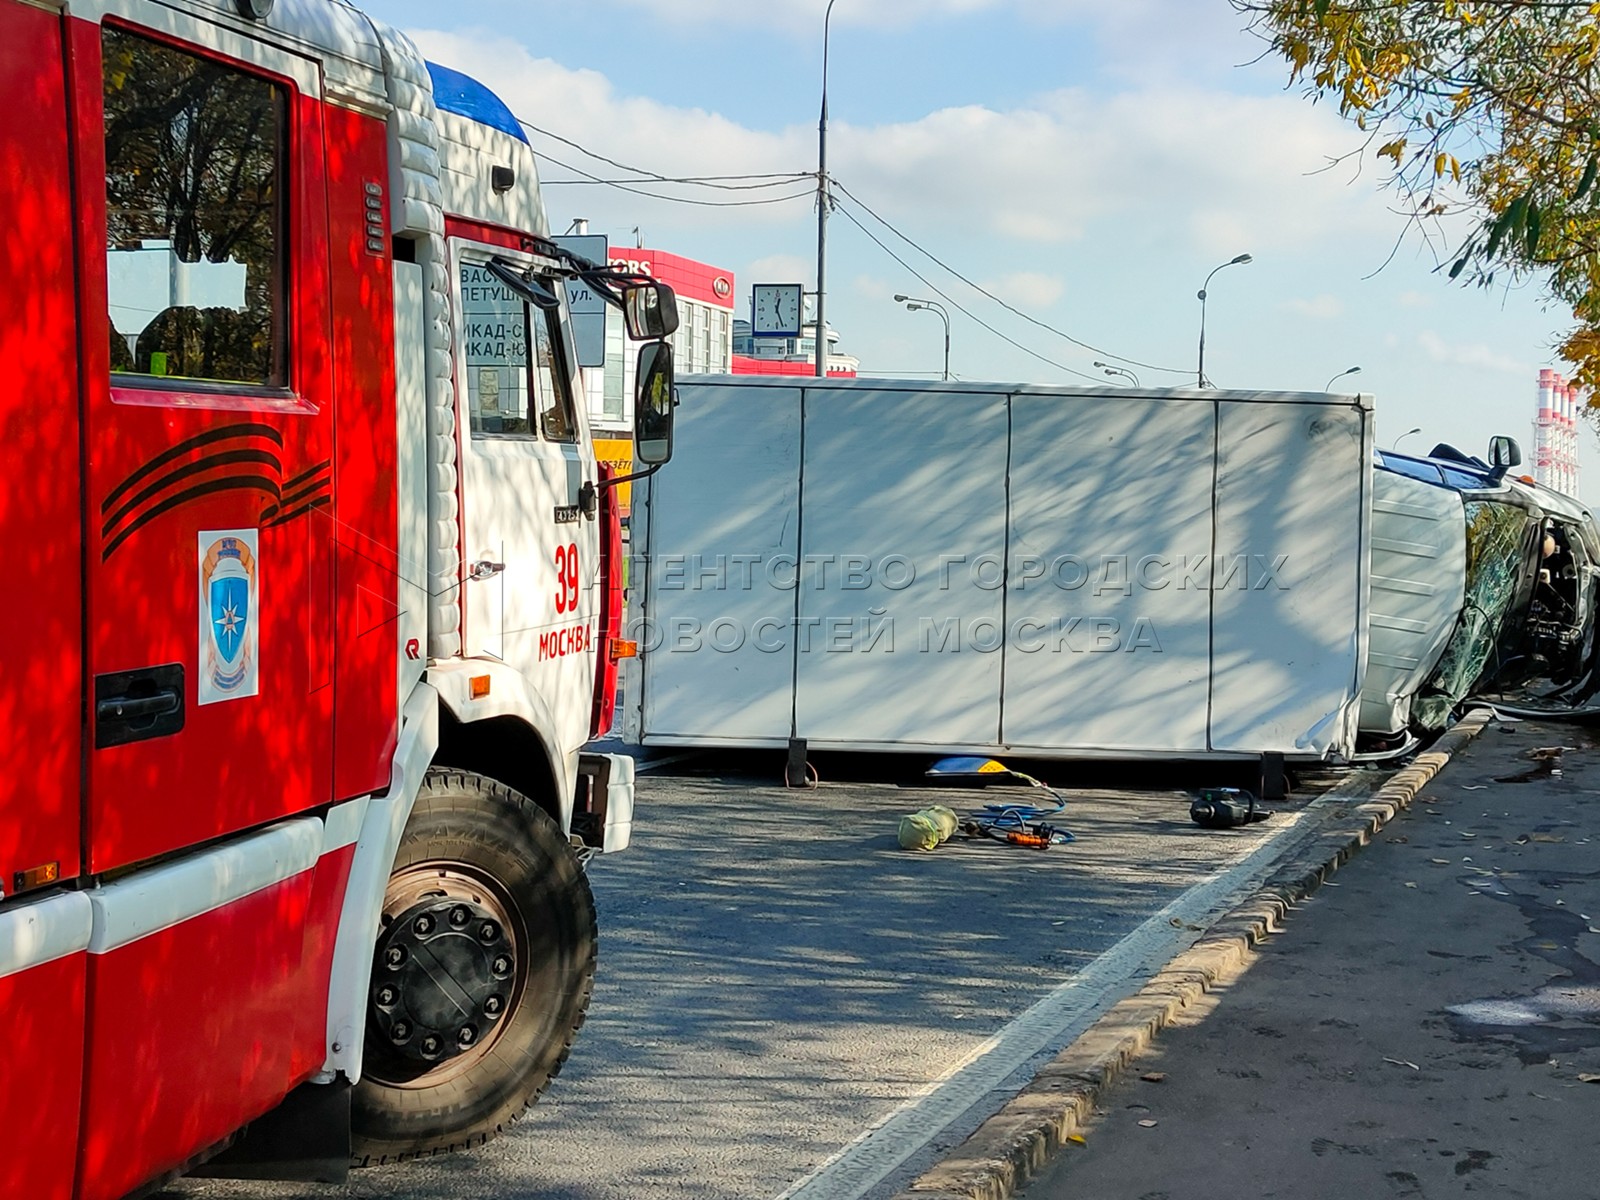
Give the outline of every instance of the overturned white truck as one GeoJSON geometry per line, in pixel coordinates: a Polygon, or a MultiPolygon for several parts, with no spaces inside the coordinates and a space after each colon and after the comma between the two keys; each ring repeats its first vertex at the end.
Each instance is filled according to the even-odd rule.
{"type": "Polygon", "coordinates": [[[631,623],[641,654],[624,681],[624,733],[646,745],[1016,753],[1034,757],[1329,758],[1355,754],[1368,625],[1373,418],[1370,397],[1294,393],[1111,390],[883,381],[723,378],[683,382],[673,471],[635,491],[631,623]]]}
{"type": "Polygon", "coordinates": [[[641,655],[625,665],[623,733],[644,745],[785,748],[883,751],[1010,752],[1037,757],[1335,760],[1402,751],[1477,693],[1560,712],[1585,704],[1600,686],[1593,658],[1600,531],[1580,503],[1508,474],[1520,455],[1510,439],[1497,439],[1487,462],[1442,445],[1424,458],[1373,451],[1370,397],[1223,391],[1056,388],[884,381],[717,378],[683,382],[674,472],[652,478],[635,493],[630,624],[641,655]]]}

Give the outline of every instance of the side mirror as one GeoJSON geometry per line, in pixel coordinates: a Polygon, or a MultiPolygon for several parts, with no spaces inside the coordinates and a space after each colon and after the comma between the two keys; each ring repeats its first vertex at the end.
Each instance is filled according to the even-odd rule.
{"type": "Polygon", "coordinates": [[[1520,464],[1523,460],[1519,444],[1515,439],[1508,436],[1496,436],[1491,438],[1489,448],[1489,463],[1494,469],[1504,472],[1520,464]]]}
{"type": "Polygon", "coordinates": [[[663,342],[650,342],[640,348],[637,364],[634,416],[634,454],[637,462],[651,466],[659,466],[671,458],[675,402],[673,354],[670,344],[663,342]]]}
{"type": "Polygon", "coordinates": [[[679,327],[679,317],[675,294],[671,288],[659,283],[652,282],[640,284],[627,284],[622,289],[622,307],[628,336],[635,341],[670,337],[679,327]]]}

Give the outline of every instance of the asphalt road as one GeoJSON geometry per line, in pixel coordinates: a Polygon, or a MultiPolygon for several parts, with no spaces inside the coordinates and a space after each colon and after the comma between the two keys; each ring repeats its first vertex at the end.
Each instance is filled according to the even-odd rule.
{"type": "Polygon", "coordinates": [[[1068,1145],[1052,1171],[1025,1189],[1026,1200],[1236,1200],[1240,1197],[1491,1197],[1584,1200],[1600,1195],[1600,1149],[1593,1136],[1600,1090],[1600,752],[1594,732],[1578,726],[1491,725],[1421,793],[1411,808],[1291,916],[1241,979],[1167,1029],[1103,1101],[1080,1146],[1068,1145]],[[1541,772],[1530,751],[1563,746],[1559,775],[1541,772]]]}
{"type": "MultiPolygon", "coordinates": [[[[820,789],[795,793],[774,785],[776,757],[759,761],[760,774],[709,773],[690,761],[642,776],[634,847],[591,865],[603,943],[591,1014],[564,1073],[513,1132],[477,1152],[354,1175],[354,1195],[619,1200],[641,1196],[739,1200],[782,1195],[823,1169],[797,1197],[883,1196],[907,1182],[1000,1106],[1022,1079],[1195,936],[1206,920],[1267,874],[1270,860],[1311,829],[1319,810],[1303,794],[1267,823],[1219,834],[1192,826],[1180,791],[1066,790],[1075,844],[1041,852],[986,842],[953,842],[930,854],[902,851],[894,840],[898,817],[934,801],[969,809],[994,794],[910,786],[877,765],[875,782],[831,783],[838,766],[826,764],[820,789]],[[863,1145],[862,1134],[886,1119],[890,1124],[863,1145]]],[[[182,1180],[171,1193],[195,1198],[329,1196],[327,1188],[182,1180]]],[[[1066,786],[1083,772],[1056,764],[1051,782],[1066,786]]]]}

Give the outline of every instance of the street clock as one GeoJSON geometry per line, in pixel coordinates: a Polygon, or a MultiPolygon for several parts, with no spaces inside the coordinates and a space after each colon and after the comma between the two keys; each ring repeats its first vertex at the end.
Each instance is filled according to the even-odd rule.
{"type": "Polygon", "coordinates": [[[757,284],[752,287],[753,308],[751,333],[755,336],[780,336],[797,337],[801,334],[803,289],[802,284],[757,284]]]}

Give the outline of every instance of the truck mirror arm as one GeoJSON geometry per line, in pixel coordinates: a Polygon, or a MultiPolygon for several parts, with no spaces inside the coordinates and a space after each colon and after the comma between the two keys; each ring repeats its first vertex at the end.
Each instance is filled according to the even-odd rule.
{"type": "Polygon", "coordinates": [[[623,483],[627,483],[649,477],[659,471],[664,464],[655,464],[642,471],[635,472],[602,480],[597,485],[600,490],[611,488],[623,483]]]}
{"type": "Polygon", "coordinates": [[[623,303],[622,286],[652,282],[650,277],[596,262],[565,248],[551,244],[544,249],[565,266],[563,274],[580,280],[592,288],[611,306],[621,308],[623,303]]]}
{"type": "Polygon", "coordinates": [[[543,312],[560,308],[561,300],[558,295],[531,277],[530,273],[519,272],[510,262],[495,256],[485,265],[488,271],[524,299],[543,312]]]}

